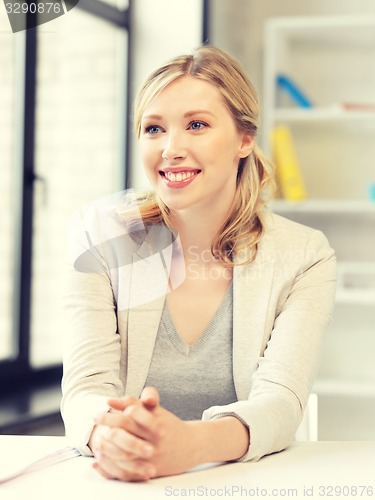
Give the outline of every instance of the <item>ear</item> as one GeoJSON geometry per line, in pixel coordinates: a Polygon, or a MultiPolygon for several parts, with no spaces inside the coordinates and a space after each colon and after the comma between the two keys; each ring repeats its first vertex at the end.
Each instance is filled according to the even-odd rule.
{"type": "Polygon", "coordinates": [[[254,146],[254,137],[253,135],[244,133],[242,136],[242,141],[238,153],[240,158],[244,158],[248,156],[252,151],[254,146]]]}

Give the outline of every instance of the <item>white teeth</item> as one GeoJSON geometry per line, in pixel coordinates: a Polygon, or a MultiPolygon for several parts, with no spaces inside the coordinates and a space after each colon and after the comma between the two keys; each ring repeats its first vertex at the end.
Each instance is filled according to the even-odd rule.
{"type": "Polygon", "coordinates": [[[188,171],[186,172],[179,172],[175,174],[171,172],[167,172],[166,171],[165,176],[169,181],[174,182],[178,182],[185,181],[196,175],[197,173],[196,171],[192,172],[193,171],[188,171]]]}

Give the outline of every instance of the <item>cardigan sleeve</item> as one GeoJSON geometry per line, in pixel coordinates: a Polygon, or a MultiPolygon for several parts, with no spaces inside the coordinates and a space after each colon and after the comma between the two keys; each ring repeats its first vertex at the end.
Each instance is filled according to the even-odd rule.
{"type": "Polygon", "coordinates": [[[120,366],[121,348],[117,325],[116,305],[109,272],[99,244],[94,244],[96,227],[95,212],[88,215],[76,216],[76,220],[70,226],[68,237],[70,252],[64,298],[65,322],[62,391],[61,413],[64,421],[67,439],[85,455],[92,454],[87,444],[93,428],[95,415],[108,410],[107,398],[123,396],[123,385],[120,378],[120,366]]]}
{"type": "MultiPolygon", "coordinates": [[[[142,387],[142,367],[147,366],[147,352],[151,357],[152,345],[148,343],[148,349],[143,345],[147,336],[138,337],[138,348],[129,339],[129,324],[132,313],[140,318],[138,322],[147,330],[147,323],[155,318],[154,310],[158,312],[169,285],[165,269],[174,250],[180,257],[178,242],[171,231],[163,224],[144,224],[137,205],[132,205],[133,197],[121,193],[113,201],[112,197],[102,202],[95,202],[74,215],[68,229],[69,260],[64,302],[65,319],[64,348],[61,413],[65,424],[67,438],[85,455],[92,454],[87,445],[94,423],[93,417],[104,411],[110,411],[106,400],[124,396],[125,391],[135,394],[139,394],[130,382],[136,378],[138,386],[142,387]]],[[[178,285],[185,277],[177,273],[169,281],[178,285]]]]}
{"type": "Polygon", "coordinates": [[[320,231],[309,230],[309,236],[303,256],[287,292],[281,309],[275,316],[271,333],[264,351],[259,357],[257,369],[253,373],[250,393],[247,399],[224,406],[214,406],[205,411],[202,418],[206,420],[231,415],[236,417],[249,428],[250,444],[247,453],[238,461],[257,461],[263,456],[286,448],[290,444],[301,421],[310,392],[320,364],[321,352],[326,329],[332,314],[336,276],[336,263],[334,252],[330,247],[326,238],[320,231]]]}

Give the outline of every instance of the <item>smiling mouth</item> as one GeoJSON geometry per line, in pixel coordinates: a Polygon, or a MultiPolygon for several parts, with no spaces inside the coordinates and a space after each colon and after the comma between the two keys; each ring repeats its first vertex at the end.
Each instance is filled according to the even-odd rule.
{"type": "Polygon", "coordinates": [[[178,173],[166,172],[161,171],[159,172],[161,176],[167,179],[168,181],[173,182],[186,182],[188,181],[197,175],[202,171],[200,170],[190,170],[188,171],[179,171],[178,173]]]}

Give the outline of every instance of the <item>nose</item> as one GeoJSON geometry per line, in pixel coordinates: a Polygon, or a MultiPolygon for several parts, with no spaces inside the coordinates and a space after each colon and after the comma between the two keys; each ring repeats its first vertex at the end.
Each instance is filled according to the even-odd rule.
{"type": "Polygon", "coordinates": [[[169,162],[178,161],[185,158],[187,154],[186,147],[184,140],[179,133],[170,133],[166,135],[165,142],[163,150],[162,157],[169,162]]]}

